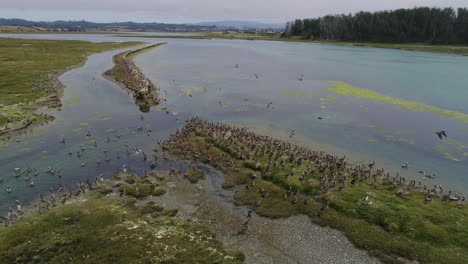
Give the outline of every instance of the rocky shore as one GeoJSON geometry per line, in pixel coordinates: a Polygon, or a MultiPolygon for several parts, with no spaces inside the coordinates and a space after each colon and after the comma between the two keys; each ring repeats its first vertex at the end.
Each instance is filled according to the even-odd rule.
{"type": "Polygon", "coordinates": [[[158,89],[141,71],[134,63],[130,57],[138,53],[143,52],[149,49],[157,47],[167,43],[161,43],[134,50],[128,51],[115,55],[113,59],[114,59],[115,66],[104,74],[119,83],[132,92],[135,102],[140,108],[141,112],[148,112],[151,106],[159,105],[160,100],[158,96],[158,89]]]}

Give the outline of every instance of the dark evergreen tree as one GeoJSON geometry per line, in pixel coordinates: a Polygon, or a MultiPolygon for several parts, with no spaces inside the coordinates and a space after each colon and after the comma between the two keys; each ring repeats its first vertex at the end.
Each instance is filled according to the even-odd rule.
{"type": "Polygon", "coordinates": [[[369,12],[360,12],[353,14],[330,15],[318,18],[306,19],[297,19],[291,22],[288,22],[283,36],[289,37],[294,36],[298,36],[304,39],[342,41],[371,42],[402,43],[456,44],[468,44],[468,8],[460,8],[456,11],[451,8],[438,8],[418,7],[411,9],[399,9],[391,11],[369,12]]]}

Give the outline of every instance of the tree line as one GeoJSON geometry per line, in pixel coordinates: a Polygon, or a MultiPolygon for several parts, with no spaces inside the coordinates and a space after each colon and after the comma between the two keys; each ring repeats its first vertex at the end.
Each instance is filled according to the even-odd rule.
{"type": "Polygon", "coordinates": [[[328,15],[323,17],[307,19],[297,19],[286,24],[286,28],[283,34],[284,37],[298,36],[304,39],[338,41],[367,42],[404,43],[454,44],[468,44],[468,8],[459,8],[456,10],[452,8],[440,8],[418,7],[410,9],[399,9],[390,11],[368,12],[360,12],[353,14],[328,15]]]}

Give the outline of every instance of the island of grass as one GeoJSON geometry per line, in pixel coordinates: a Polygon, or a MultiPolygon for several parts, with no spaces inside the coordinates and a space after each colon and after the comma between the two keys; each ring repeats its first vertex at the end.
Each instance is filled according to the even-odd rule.
{"type": "Polygon", "coordinates": [[[247,205],[260,215],[274,218],[302,214],[308,215],[313,222],[343,231],[356,246],[379,258],[386,263],[407,263],[411,261],[422,263],[432,263],[463,264],[468,258],[468,212],[463,196],[455,193],[410,181],[395,175],[389,175],[382,170],[374,168],[374,164],[356,165],[348,163],[344,158],[306,149],[230,126],[193,119],[189,121],[184,129],[160,144],[161,148],[179,157],[208,164],[222,171],[226,175],[223,187],[230,188],[241,185],[245,188],[236,188],[235,201],[238,205],[247,205]]]}
{"type": "Polygon", "coordinates": [[[115,66],[104,74],[124,86],[132,92],[135,102],[139,107],[142,112],[148,112],[151,106],[158,105],[160,101],[158,97],[157,88],[141,71],[133,62],[133,57],[138,54],[167,43],[160,43],[158,44],[152,45],[141,48],[120,53],[114,56],[114,60],[115,66]]]}
{"type": "Polygon", "coordinates": [[[151,200],[151,196],[156,195],[154,191],[148,192],[149,189],[154,190],[161,189],[162,176],[151,173],[146,177],[140,178],[131,174],[118,173],[110,181],[91,183],[86,188],[83,186],[72,192],[64,190],[36,202],[39,212],[26,212],[27,216],[7,227],[0,227],[0,263],[23,264],[35,263],[60,264],[66,263],[93,264],[125,264],[140,263],[170,264],[198,263],[239,264],[244,262],[244,255],[237,251],[227,251],[207,228],[199,224],[177,218],[177,210],[163,207],[151,200]]]}
{"type": "Polygon", "coordinates": [[[34,111],[40,107],[59,107],[63,88],[57,77],[71,67],[75,67],[85,62],[86,58],[91,54],[105,51],[130,47],[142,43],[138,42],[116,42],[94,43],[85,41],[65,40],[44,40],[0,38],[0,137],[10,136],[19,131],[52,118],[47,116],[34,114],[34,111]]]}

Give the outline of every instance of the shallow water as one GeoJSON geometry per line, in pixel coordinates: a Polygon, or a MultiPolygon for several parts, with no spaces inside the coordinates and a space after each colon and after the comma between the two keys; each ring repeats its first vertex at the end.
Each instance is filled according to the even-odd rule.
{"type": "MultiPolygon", "coordinates": [[[[84,67],[65,73],[60,79],[66,86],[62,110],[44,110],[55,116],[56,120],[22,137],[20,144],[13,141],[3,142],[0,148],[0,167],[4,181],[0,186],[0,212],[5,210],[17,200],[27,201],[61,183],[68,185],[94,178],[101,173],[107,177],[124,164],[140,174],[150,169],[149,162],[143,162],[143,155],[134,153],[132,148],[139,148],[151,157],[155,142],[184,125],[183,121],[193,116],[245,126],[284,138],[294,128],[296,135],[293,140],[300,144],[307,144],[336,153],[345,153],[354,160],[368,162],[374,159],[387,170],[409,177],[421,179],[420,170],[438,174],[436,180],[426,180],[428,185],[439,183],[459,191],[466,191],[468,184],[466,173],[468,169],[468,125],[435,113],[412,112],[368,100],[330,94],[327,89],[333,85],[330,81],[340,81],[388,95],[468,113],[468,106],[465,102],[468,92],[464,87],[468,81],[468,77],[463,70],[468,68],[468,58],[460,56],[358,47],[347,47],[317,44],[257,41],[221,40],[145,39],[113,38],[108,35],[46,34],[8,34],[13,37],[56,39],[82,39],[94,41],[123,41],[134,40],[160,42],[168,40],[169,44],[136,56],[136,63],[161,89],[168,102],[145,114],[140,113],[126,92],[100,75],[112,66],[112,55],[120,51],[109,52],[91,56],[84,67]],[[14,168],[19,167],[24,171],[28,165],[42,173],[33,178],[36,186],[32,187],[20,177],[14,177],[14,168]],[[449,140],[440,141],[432,131],[445,128],[449,135],[449,140]],[[62,171],[63,178],[42,172],[50,165],[62,171]],[[80,159],[76,154],[82,143],[86,149],[80,159]],[[402,170],[399,165],[406,161],[410,163],[410,170],[402,170]],[[103,161],[105,148],[112,160],[108,163],[103,161]],[[7,185],[14,189],[10,195],[4,192],[7,185]],[[62,135],[67,140],[65,145],[58,143],[62,135]],[[145,132],[149,127],[153,130],[149,137],[145,132]],[[137,132],[138,125],[144,127],[144,132],[137,132]],[[302,82],[297,79],[300,74],[305,74],[302,82]],[[97,140],[98,146],[94,147],[91,140],[97,140]],[[92,133],[89,139],[85,136],[88,130],[92,133]],[[131,154],[126,154],[126,141],[131,154]],[[112,140],[108,143],[104,142],[107,137],[112,140]],[[86,163],[81,168],[80,160],[86,163]]],[[[164,161],[157,166],[168,167],[164,161]]]]}

